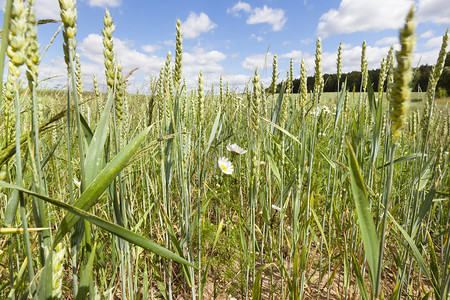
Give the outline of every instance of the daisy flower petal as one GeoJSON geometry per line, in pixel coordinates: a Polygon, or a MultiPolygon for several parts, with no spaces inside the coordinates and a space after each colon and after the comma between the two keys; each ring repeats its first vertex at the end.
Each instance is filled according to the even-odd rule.
{"type": "Polygon", "coordinates": [[[227,149],[231,152],[235,154],[241,155],[246,153],[247,151],[240,147],[236,144],[228,144],[227,147],[227,149]]]}
{"type": "Polygon", "coordinates": [[[234,168],[230,161],[226,158],[224,157],[222,157],[218,159],[218,165],[220,169],[221,169],[223,173],[228,174],[232,174],[234,170],[234,168]]]}

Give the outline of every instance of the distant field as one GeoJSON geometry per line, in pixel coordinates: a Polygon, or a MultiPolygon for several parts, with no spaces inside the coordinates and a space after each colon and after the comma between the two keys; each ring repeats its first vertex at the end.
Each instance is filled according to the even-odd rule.
{"type": "MultiPolygon", "coordinates": [[[[425,95],[422,93],[416,92],[411,93],[410,110],[416,109],[421,110],[424,108],[425,103],[423,99],[425,95]]],[[[326,104],[331,105],[336,105],[337,93],[333,92],[326,92],[322,94],[321,104],[326,105],[326,104]]],[[[435,101],[438,109],[443,110],[449,105],[450,101],[450,96],[445,98],[437,99],[435,101]]],[[[358,104],[359,96],[359,91],[354,93],[350,93],[349,95],[351,103],[358,104]]],[[[299,97],[299,94],[294,94],[293,97],[299,97]]],[[[367,93],[364,94],[367,95],[367,93]]]]}
{"type": "MultiPolygon", "coordinates": [[[[149,81],[146,89],[151,95],[127,93],[127,79],[113,54],[113,21],[107,10],[102,29],[108,92],[100,91],[94,80],[94,92],[82,92],[81,72],[72,59],[75,6],[72,0],[59,0],[61,6],[73,5],[61,13],[68,42],[64,42],[67,65],[68,90],[39,90],[31,75],[27,86],[19,82],[17,61],[24,55],[12,52],[28,34],[11,39],[9,72],[0,106],[0,299],[210,299],[448,299],[450,277],[450,252],[449,237],[450,195],[448,98],[436,100],[434,114],[425,109],[425,94],[413,93],[409,111],[405,112],[402,99],[394,99],[388,112],[385,99],[368,109],[367,93],[349,93],[348,101],[337,107],[338,93],[324,93],[317,107],[312,95],[300,102],[300,94],[271,96],[263,91],[260,76],[256,70],[247,94],[236,94],[222,78],[214,93],[204,84],[203,73],[186,81],[199,83],[193,88],[183,87],[181,21],[177,22],[175,59],[168,55],[159,77],[149,81]]],[[[410,77],[399,68],[391,95],[402,94],[410,77]]],[[[321,44],[318,40],[316,59],[317,78],[321,78],[321,44]]],[[[14,31],[27,28],[25,19],[11,21],[14,31]]],[[[410,17],[401,36],[408,34],[412,22],[410,17]]],[[[303,87],[308,79],[303,67],[303,87]]],[[[274,75],[272,88],[280,81],[274,75]]],[[[386,61],[394,61],[392,50],[386,61]]],[[[272,74],[279,74],[275,63],[272,74]]]]}

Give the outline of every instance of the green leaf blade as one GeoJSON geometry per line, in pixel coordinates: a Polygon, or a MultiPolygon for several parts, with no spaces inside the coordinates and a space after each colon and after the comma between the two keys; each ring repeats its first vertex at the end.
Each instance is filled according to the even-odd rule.
{"type": "MultiPolygon", "coordinates": [[[[138,149],[141,143],[147,135],[151,127],[148,127],[137,136],[125,147],[120,151],[117,155],[97,176],[77,200],[74,204],[74,206],[86,211],[92,207],[118,174],[127,164],[127,163],[138,149]]],[[[67,214],[62,221],[55,238],[55,245],[59,243],[66,233],[67,234],[79,219],[80,218],[72,214],[67,214]]]]}
{"type": "Polygon", "coordinates": [[[347,141],[348,147],[349,169],[350,175],[349,177],[354,201],[357,212],[357,216],[368,265],[371,277],[372,287],[375,285],[379,254],[379,244],[378,237],[373,219],[362,176],[361,175],[357,159],[352,147],[347,141]]]}

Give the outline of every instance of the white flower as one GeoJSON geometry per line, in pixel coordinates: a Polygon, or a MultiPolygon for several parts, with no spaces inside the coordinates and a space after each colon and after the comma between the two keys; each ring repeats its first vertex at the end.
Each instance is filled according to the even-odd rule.
{"type": "Polygon", "coordinates": [[[273,204],[272,203],[272,207],[271,205],[272,209],[279,211],[281,211],[281,208],[273,204]]]}
{"type": "Polygon", "coordinates": [[[74,179],[74,183],[79,189],[81,186],[81,182],[74,178],[73,181],[74,179]]]}
{"type": "Polygon", "coordinates": [[[318,106],[313,109],[312,109],[310,113],[315,116],[320,114],[321,113],[330,114],[333,112],[326,106],[318,106]]]}
{"type": "Polygon", "coordinates": [[[224,157],[222,157],[218,159],[218,163],[219,167],[222,171],[223,173],[228,174],[232,174],[234,170],[234,168],[230,161],[226,158],[224,157]]]}
{"type": "Polygon", "coordinates": [[[322,106],[322,111],[326,113],[331,113],[331,110],[326,106],[322,106]]]}
{"type": "Polygon", "coordinates": [[[240,147],[236,144],[228,144],[227,147],[227,149],[231,152],[239,155],[244,154],[248,151],[246,150],[245,150],[240,147]]]}

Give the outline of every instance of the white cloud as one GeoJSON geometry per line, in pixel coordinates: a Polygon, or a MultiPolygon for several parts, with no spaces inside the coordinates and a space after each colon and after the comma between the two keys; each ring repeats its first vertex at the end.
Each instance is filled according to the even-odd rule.
{"type": "Polygon", "coordinates": [[[437,37],[430,38],[425,44],[425,47],[428,48],[436,48],[441,46],[442,42],[442,37],[439,36],[437,37]]]}
{"type": "MultiPolygon", "coordinates": [[[[124,72],[125,73],[137,67],[140,69],[136,72],[152,73],[157,74],[161,66],[164,64],[165,58],[152,55],[147,55],[134,49],[133,42],[121,40],[117,38],[114,38],[114,46],[116,59],[122,64],[124,72]]],[[[87,58],[92,65],[92,72],[96,72],[101,69],[103,74],[104,67],[103,66],[104,60],[103,53],[102,36],[97,34],[90,34],[82,40],[78,47],[82,61],[83,61],[82,66],[86,63],[87,58]]]]}
{"type": "MultiPolygon", "coordinates": [[[[343,59],[343,72],[358,71],[360,70],[361,47],[357,46],[347,50],[344,50],[342,55],[343,59]]],[[[380,68],[381,61],[387,54],[390,47],[377,47],[367,46],[367,50],[368,66],[369,70],[380,68]]],[[[428,64],[430,65],[435,63],[438,57],[439,47],[432,50],[424,52],[415,53],[413,61],[413,66],[428,64]]],[[[326,73],[336,73],[336,62],[337,54],[328,52],[323,54],[322,60],[323,72],[326,73]]],[[[313,55],[310,59],[308,70],[312,70],[312,73],[308,72],[311,76],[313,73],[314,63],[314,59],[313,55]]],[[[399,50],[398,44],[395,49],[399,50]]]]}
{"type": "Polygon", "coordinates": [[[92,8],[94,6],[101,7],[117,7],[121,5],[121,0],[89,0],[89,4],[92,8]]]}
{"type": "Polygon", "coordinates": [[[249,3],[239,1],[239,2],[232,7],[227,9],[227,13],[232,14],[235,16],[240,16],[239,12],[243,11],[250,14],[246,21],[247,24],[254,24],[267,23],[272,26],[272,31],[277,31],[281,30],[284,26],[287,20],[284,9],[275,8],[271,8],[265,5],[261,8],[262,7],[257,7],[252,9],[249,3]]]}
{"type": "Polygon", "coordinates": [[[418,65],[418,64],[423,65],[427,64],[429,65],[433,65],[436,63],[439,53],[440,48],[436,48],[434,49],[429,51],[417,53],[414,56],[413,65],[414,67],[418,65]]]}
{"type": "MultiPolygon", "coordinates": [[[[292,51],[279,55],[279,63],[278,68],[282,78],[289,66],[288,59],[294,58],[294,71],[295,77],[299,76],[298,71],[299,63],[303,57],[308,72],[308,76],[314,75],[315,58],[314,53],[304,52],[294,48],[292,51]],[[286,59],[283,64],[281,59],[286,59]]],[[[353,71],[360,71],[361,68],[360,63],[362,46],[352,46],[348,44],[343,44],[342,59],[342,72],[347,73],[353,71]]],[[[368,61],[368,66],[369,70],[380,68],[381,60],[386,57],[391,45],[381,46],[376,46],[368,45],[366,49],[366,54],[368,61]]],[[[258,54],[247,57],[242,64],[244,68],[253,71],[258,66],[259,74],[264,66],[270,67],[272,56],[265,58],[265,54],[258,54]]],[[[413,63],[414,67],[419,64],[427,64],[431,65],[435,63],[438,57],[439,47],[433,49],[425,52],[415,53],[413,63]]],[[[324,52],[322,55],[322,68],[324,74],[336,74],[337,51],[332,52],[324,52]]],[[[399,50],[400,46],[396,42],[393,49],[399,50]]],[[[442,41],[442,37],[440,37],[439,46],[442,41]]]]}
{"type": "Polygon", "coordinates": [[[293,50],[289,52],[281,55],[280,57],[283,58],[292,59],[297,62],[300,62],[302,58],[303,58],[305,54],[302,51],[298,50],[293,50]]]}
{"type": "Polygon", "coordinates": [[[375,42],[376,47],[377,46],[389,45],[395,44],[399,42],[399,38],[394,36],[389,36],[391,37],[385,37],[375,42]]]}
{"type": "Polygon", "coordinates": [[[154,44],[152,45],[148,44],[150,45],[145,45],[141,46],[141,49],[146,52],[151,53],[152,53],[162,48],[161,47],[161,46],[154,44]]]}
{"type": "MultiPolygon", "coordinates": [[[[343,64],[343,70],[351,71],[354,70],[361,70],[361,58],[362,46],[357,46],[343,51],[342,57],[343,59],[342,66],[343,64]]],[[[388,54],[391,44],[387,46],[383,47],[366,46],[366,55],[368,63],[368,70],[379,68],[382,60],[388,54]]],[[[333,63],[329,62],[328,68],[334,73],[336,72],[336,67],[337,53],[333,53],[329,59],[333,63]]]]}
{"type": "MultiPolygon", "coordinates": [[[[164,64],[166,58],[151,54],[150,50],[154,50],[160,46],[156,45],[144,45],[139,49],[135,49],[133,42],[114,38],[114,46],[116,59],[122,64],[124,74],[137,67],[139,68],[130,79],[136,89],[136,79],[144,84],[145,77],[149,74],[158,75],[160,69],[164,64]]],[[[183,56],[183,74],[186,78],[188,87],[195,87],[197,83],[198,73],[202,70],[205,76],[213,77],[223,73],[224,69],[222,63],[228,56],[218,50],[206,50],[197,46],[190,51],[184,51],[183,56]]],[[[78,48],[80,54],[83,77],[87,78],[85,86],[91,86],[93,73],[98,76],[99,83],[105,82],[102,36],[98,34],[91,33],[79,43],[78,48]]],[[[43,79],[48,76],[63,75],[60,79],[54,80],[51,82],[53,86],[65,84],[66,70],[63,57],[59,57],[58,61],[54,60],[51,64],[42,68],[40,73],[43,79]]]]}
{"type": "Polygon", "coordinates": [[[223,53],[216,50],[206,51],[202,48],[194,48],[192,52],[183,52],[183,72],[186,74],[190,74],[194,75],[199,73],[200,69],[204,74],[221,73],[223,70],[223,66],[219,63],[226,59],[227,56],[223,53]]]}
{"type": "Polygon", "coordinates": [[[369,31],[380,31],[386,29],[395,29],[399,28],[404,24],[405,18],[409,8],[414,4],[414,1],[408,0],[398,0],[394,1],[388,0],[381,0],[377,1],[367,0],[342,0],[338,10],[332,8],[326,13],[321,16],[317,29],[319,36],[324,38],[335,34],[350,33],[360,31],[364,32],[369,31]]]}
{"type": "MultiPolygon", "coordinates": [[[[224,87],[224,91],[228,82],[230,91],[230,92],[243,93],[247,84],[251,85],[252,76],[244,74],[222,74],[222,76],[224,87]]],[[[213,83],[217,93],[219,88],[220,80],[220,75],[215,73],[213,74],[204,74],[204,85],[208,90],[213,83]]],[[[197,88],[198,82],[197,83],[198,75],[197,73],[193,78],[195,80],[188,80],[191,81],[191,85],[186,81],[188,88],[197,88]]]]}
{"type": "MultiPolygon", "coordinates": [[[[77,48],[78,48],[82,56],[87,58],[92,61],[98,64],[99,64],[103,63],[104,57],[103,58],[103,53],[102,36],[100,35],[91,33],[87,37],[83,39],[77,48]]],[[[114,42],[118,41],[114,38],[114,42]]]]}
{"type": "Polygon", "coordinates": [[[285,15],[284,10],[275,8],[277,9],[270,8],[264,5],[262,9],[258,7],[253,10],[251,14],[247,20],[247,24],[252,24],[267,23],[271,25],[274,31],[278,31],[282,29],[288,19],[285,15]]]}
{"type": "Polygon", "coordinates": [[[238,74],[236,75],[224,75],[223,78],[223,82],[228,82],[231,90],[237,92],[237,93],[242,92],[243,92],[246,86],[247,85],[251,85],[252,76],[248,75],[238,74]]]}
{"type": "Polygon", "coordinates": [[[242,11],[247,12],[247,13],[251,11],[251,7],[249,3],[239,1],[237,4],[235,4],[232,8],[228,8],[227,11],[228,14],[232,14],[235,16],[239,16],[239,12],[242,11]]]}
{"type": "Polygon", "coordinates": [[[35,11],[37,19],[48,19],[46,18],[55,19],[60,19],[60,11],[59,7],[58,0],[36,0],[35,3],[35,11]]]}
{"type": "MultiPolygon", "coordinates": [[[[37,19],[60,19],[60,8],[57,0],[36,0],[34,7],[37,19]]],[[[116,7],[121,5],[122,0],[88,0],[90,6],[111,7],[116,7]]],[[[0,6],[3,10],[5,5],[6,1],[7,0],[0,0],[0,6]]]]}
{"type": "Polygon", "coordinates": [[[422,38],[430,38],[434,36],[434,34],[433,30],[429,30],[421,34],[420,35],[419,37],[422,38]]]}
{"type": "Polygon", "coordinates": [[[305,39],[302,39],[300,42],[305,45],[309,45],[314,42],[313,39],[309,38],[305,39]]]}
{"type": "Polygon", "coordinates": [[[342,45],[342,49],[348,49],[352,48],[352,45],[347,43],[343,43],[342,45]]]}
{"type": "MultiPolygon", "coordinates": [[[[133,42],[114,38],[114,47],[117,60],[122,64],[124,74],[137,67],[140,68],[132,75],[137,78],[145,78],[144,75],[152,74],[157,76],[162,65],[163,66],[166,58],[154,55],[147,51],[160,46],[154,45],[145,45],[141,47],[142,51],[135,49],[133,42]],[[146,50],[147,53],[141,52],[146,50]]],[[[186,78],[188,87],[196,87],[198,75],[201,69],[205,76],[215,76],[223,72],[224,68],[221,64],[227,57],[224,53],[216,50],[212,50],[208,51],[200,47],[196,47],[190,51],[183,51],[183,74],[186,78]]],[[[102,36],[97,34],[89,34],[86,38],[81,41],[78,47],[82,63],[82,70],[84,75],[91,79],[96,72],[100,81],[105,81],[103,64],[104,62],[102,40],[102,36]]],[[[131,77],[130,82],[134,83],[131,77]]]]}
{"type": "Polygon", "coordinates": [[[205,82],[205,86],[207,86],[212,83],[213,83],[217,86],[219,82],[219,76],[223,73],[224,69],[221,63],[228,57],[225,54],[219,51],[215,50],[206,51],[206,50],[200,47],[192,48],[192,51],[183,51],[183,76],[186,80],[186,84],[188,88],[196,88],[198,84],[198,76],[200,71],[202,71],[204,76],[205,82]]]}
{"type": "Polygon", "coordinates": [[[430,21],[434,23],[441,24],[450,24],[450,6],[448,0],[420,0],[418,5],[417,18],[418,22],[423,22],[430,21]]]}
{"type": "MultiPolygon", "coordinates": [[[[360,62],[362,47],[358,46],[348,47],[348,44],[346,48],[343,47],[342,56],[342,71],[345,73],[353,71],[360,71],[361,67],[360,62]]],[[[367,46],[366,50],[366,54],[368,61],[368,66],[369,70],[379,68],[381,61],[387,54],[390,47],[379,47],[367,46]]],[[[332,74],[336,73],[337,51],[333,52],[326,52],[322,53],[322,68],[324,74],[332,74]]],[[[306,53],[301,53],[305,61],[305,65],[309,76],[314,75],[315,59],[314,54],[306,53]]],[[[300,54],[301,51],[297,50],[286,54],[284,56],[295,54],[300,54]]]]}
{"type": "Polygon", "coordinates": [[[263,37],[262,36],[258,36],[255,34],[251,34],[251,37],[255,39],[259,42],[263,41],[263,37]]]}
{"type": "Polygon", "coordinates": [[[60,87],[64,86],[67,82],[67,68],[63,57],[57,56],[53,58],[47,63],[41,64],[39,67],[39,73],[38,77],[39,81],[39,88],[49,88],[60,87]]]}
{"type": "Polygon", "coordinates": [[[170,40],[166,40],[162,42],[164,45],[169,46],[174,46],[176,45],[175,40],[171,39],[170,40]]]}
{"type": "Polygon", "coordinates": [[[242,67],[248,70],[253,71],[257,68],[258,69],[260,74],[265,68],[271,67],[273,58],[272,52],[271,54],[270,52],[266,54],[256,54],[246,57],[242,63],[242,67]]]}
{"type": "MultiPolygon", "coordinates": [[[[342,72],[347,73],[353,71],[360,71],[361,68],[360,63],[361,53],[362,49],[361,46],[351,46],[346,43],[346,47],[343,47],[342,56],[342,72]]],[[[368,45],[366,49],[366,56],[368,60],[368,66],[369,70],[380,68],[380,65],[383,58],[386,57],[390,48],[390,45],[380,47],[368,45]]],[[[294,58],[295,65],[298,69],[298,63],[303,57],[308,72],[308,76],[314,75],[315,58],[313,53],[309,53],[298,50],[293,50],[278,57],[283,58],[294,58]]],[[[435,47],[434,49],[424,52],[415,53],[413,62],[413,66],[427,64],[431,65],[436,63],[440,47],[435,47]]],[[[333,52],[326,52],[322,53],[322,68],[324,74],[335,74],[336,72],[337,51],[333,52]]],[[[262,55],[258,56],[251,56],[248,62],[253,62],[256,66],[258,62],[261,66],[262,55]]],[[[282,67],[279,61],[279,69],[281,74],[285,74],[286,71],[282,71],[282,67]]],[[[394,50],[399,50],[400,46],[397,42],[394,46],[394,50]]],[[[442,37],[440,37],[439,46],[442,41],[442,37]]],[[[289,66],[287,62],[285,67],[289,66]]],[[[294,76],[298,77],[298,73],[294,76]]]]}
{"type": "Polygon", "coordinates": [[[190,39],[198,37],[201,33],[210,31],[211,30],[218,26],[210,20],[208,16],[202,12],[198,14],[191,12],[186,20],[182,24],[183,34],[183,38],[190,39]]]}

